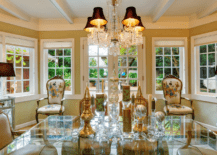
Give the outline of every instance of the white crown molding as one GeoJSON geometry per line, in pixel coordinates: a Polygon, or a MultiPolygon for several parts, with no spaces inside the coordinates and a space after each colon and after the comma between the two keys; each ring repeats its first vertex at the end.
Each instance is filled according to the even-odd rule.
{"type": "MultiPolygon", "coordinates": [[[[58,31],[79,30],[83,30],[86,24],[87,20],[86,18],[77,18],[73,19],[74,24],[70,24],[64,19],[39,19],[33,18],[28,22],[6,14],[0,13],[0,21],[22,27],[38,31],[58,31]]],[[[189,17],[187,16],[163,16],[156,22],[154,24],[151,17],[142,17],[142,21],[144,26],[148,29],[188,29],[202,25],[216,21],[217,21],[217,13],[215,13],[200,19],[198,19],[196,14],[193,15],[189,17]]]]}
{"type": "Polygon", "coordinates": [[[83,28],[84,28],[87,21],[87,19],[85,18],[74,18],[73,21],[75,23],[71,24],[64,19],[59,19],[47,20],[45,19],[39,20],[39,31],[58,31],[75,30],[83,30],[83,28]]]}
{"type": "Polygon", "coordinates": [[[217,21],[217,13],[213,13],[215,14],[212,14],[203,18],[199,19],[198,18],[196,14],[194,14],[189,18],[190,20],[189,28],[191,28],[199,26],[210,23],[216,21],[217,21]]]}

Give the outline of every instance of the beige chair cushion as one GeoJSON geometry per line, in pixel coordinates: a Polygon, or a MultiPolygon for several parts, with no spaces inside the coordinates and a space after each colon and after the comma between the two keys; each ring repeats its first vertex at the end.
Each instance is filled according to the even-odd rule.
{"type": "Polygon", "coordinates": [[[63,98],[64,88],[64,81],[60,79],[54,79],[50,81],[47,84],[48,88],[48,92],[49,96],[48,95],[49,101],[49,103],[52,104],[61,104],[61,99],[63,98]]]}
{"type": "Polygon", "coordinates": [[[163,86],[164,96],[167,101],[168,104],[180,104],[181,92],[181,88],[182,84],[181,81],[177,80],[179,79],[169,78],[167,78],[163,80],[163,86]]]}
{"type": "MultiPolygon", "coordinates": [[[[38,111],[38,113],[43,113],[41,114],[47,113],[45,114],[49,113],[47,114],[53,114],[61,112],[60,111],[61,105],[55,104],[50,105],[52,104],[50,104],[39,108],[38,111]]],[[[63,105],[62,107],[62,111],[63,113],[65,109],[63,105]]]]}
{"type": "Polygon", "coordinates": [[[13,141],[13,138],[10,126],[9,121],[6,115],[0,111],[0,150],[7,145],[13,141]]]}
{"type": "MultiPolygon", "coordinates": [[[[168,105],[168,109],[170,114],[190,114],[194,111],[192,109],[186,106],[178,105],[168,105]],[[178,107],[179,106],[181,107],[178,107]]],[[[167,113],[166,109],[166,105],[164,108],[165,113],[167,113]]]]}

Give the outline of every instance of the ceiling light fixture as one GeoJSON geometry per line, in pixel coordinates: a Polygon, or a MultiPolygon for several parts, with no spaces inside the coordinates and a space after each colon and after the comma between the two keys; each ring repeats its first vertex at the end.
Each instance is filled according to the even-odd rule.
{"type": "Polygon", "coordinates": [[[142,23],[141,18],[140,16],[137,16],[135,7],[129,7],[126,9],[126,13],[124,18],[121,23],[123,24],[123,28],[122,30],[119,28],[121,24],[120,25],[118,14],[118,8],[121,2],[121,0],[107,0],[108,10],[108,18],[109,20],[107,21],[103,13],[103,9],[100,7],[95,7],[93,11],[93,15],[92,17],[88,17],[87,23],[84,29],[86,31],[91,33],[89,34],[88,35],[88,44],[91,45],[99,45],[99,47],[101,47],[110,48],[109,53],[110,55],[114,55],[114,56],[118,55],[120,50],[120,46],[126,48],[130,47],[133,45],[139,45],[143,43],[142,31],[146,30],[142,23]]]}

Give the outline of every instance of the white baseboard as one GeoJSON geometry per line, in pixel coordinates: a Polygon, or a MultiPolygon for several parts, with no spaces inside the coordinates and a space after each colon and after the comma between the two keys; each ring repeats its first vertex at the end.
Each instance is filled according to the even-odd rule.
{"type": "MultiPolygon", "coordinates": [[[[16,125],[15,129],[17,130],[31,125],[36,124],[36,120],[33,120],[22,124],[16,125]]],[[[44,119],[39,119],[39,123],[40,122],[44,119]]]]}
{"type": "Polygon", "coordinates": [[[195,121],[199,124],[200,124],[205,127],[212,131],[217,131],[217,127],[207,124],[197,121],[195,121]]]}

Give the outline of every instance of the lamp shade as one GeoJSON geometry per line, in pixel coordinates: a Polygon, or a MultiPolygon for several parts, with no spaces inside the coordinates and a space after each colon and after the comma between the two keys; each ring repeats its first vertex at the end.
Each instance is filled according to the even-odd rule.
{"type": "Polygon", "coordinates": [[[135,7],[129,7],[126,9],[126,13],[124,19],[122,20],[122,24],[126,26],[134,26],[139,24],[138,16],[137,16],[135,7]]]}
{"type": "Polygon", "coordinates": [[[13,65],[13,63],[6,63],[0,62],[0,77],[14,77],[15,75],[13,65]]]}
{"type": "Polygon", "coordinates": [[[99,25],[103,25],[107,24],[107,19],[106,21],[105,17],[103,13],[103,9],[100,7],[95,7],[93,12],[92,21],[91,19],[90,24],[97,26],[99,25]]]}
{"type": "Polygon", "coordinates": [[[138,16],[139,24],[135,26],[136,31],[144,31],[145,29],[145,28],[142,23],[141,18],[142,17],[138,16]]]}
{"type": "Polygon", "coordinates": [[[93,31],[94,28],[95,30],[95,26],[91,24],[90,23],[90,22],[92,18],[93,17],[88,17],[87,19],[87,23],[84,29],[85,31],[89,32],[93,31]]]}

